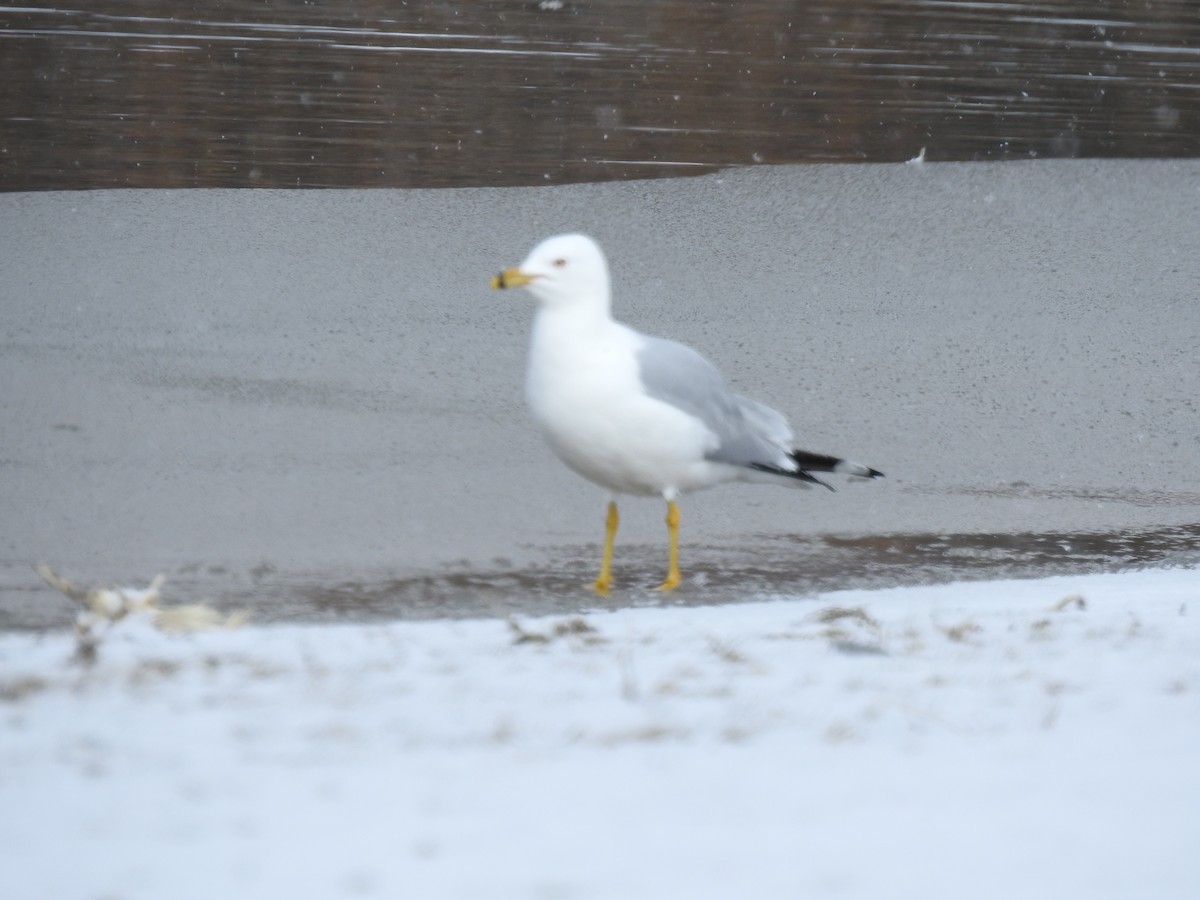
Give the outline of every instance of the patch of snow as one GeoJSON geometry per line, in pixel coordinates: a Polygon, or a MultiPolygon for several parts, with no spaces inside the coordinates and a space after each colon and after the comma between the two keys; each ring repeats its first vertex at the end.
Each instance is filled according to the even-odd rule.
{"type": "Polygon", "coordinates": [[[133,619],[111,628],[90,666],[72,660],[75,639],[68,633],[0,634],[0,859],[7,896],[71,898],[406,897],[437,898],[890,897],[1191,897],[1200,878],[1194,838],[1200,829],[1200,583],[1193,569],[826,594],[721,607],[634,609],[567,618],[264,627],[171,636],[133,619]]]}

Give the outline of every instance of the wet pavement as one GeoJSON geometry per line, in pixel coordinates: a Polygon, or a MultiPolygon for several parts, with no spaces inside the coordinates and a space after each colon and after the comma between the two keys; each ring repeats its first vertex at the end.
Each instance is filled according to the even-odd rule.
{"type": "MultiPolygon", "coordinates": [[[[560,547],[539,567],[454,568],[438,573],[363,580],[363,572],[311,572],[282,574],[266,566],[238,576],[222,568],[185,567],[171,575],[166,591],[173,596],[206,598],[222,609],[252,609],[254,621],[325,623],[565,614],[633,606],[696,606],[779,597],[801,597],[835,591],[971,581],[1119,572],[1154,566],[1200,567],[1200,524],[1141,531],[1107,533],[816,535],[761,536],[752,546],[704,545],[687,547],[688,562],[684,587],[666,596],[654,588],[662,576],[661,547],[622,547],[619,584],[610,596],[598,597],[587,587],[594,576],[599,546],[560,547]]],[[[64,597],[42,587],[8,592],[0,612],[0,629],[33,629],[69,625],[74,609],[64,597]]]]}
{"type": "Polygon", "coordinates": [[[886,480],[839,486],[837,493],[729,485],[683,498],[683,589],[666,599],[653,591],[665,564],[661,502],[624,502],[611,604],[724,602],[852,587],[1194,563],[1200,508],[1200,255],[1200,161],[1041,161],[1013,163],[763,167],[694,178],[534,188],[403,191],[106,191],[0,194],[0,277],[5,315],[0,325],[0,628],[68,621],[66,605],[32,570],[44,561],[78,584],[143,584],[165,572],[165,600],[250,608],[255,620],[344,620],[589,609],[605,497],[557,463],[527,420],[521,390],[532,301],[516,292],[489,292],[487,279],[547,234],[576,227],[597,236],[613,262],[616,313],[639,328],[692,343],[722,368],[736,389],[785,411],[805,447],[849,456],[887,472],[886,480]]]}
{"type": "Polygon", "coordinates": [[[808,596],[830,591],[1094,572],[1114,572],[1155,565],[1200,565],[1200,524],[1156,531],[1101,534],[969,534],[873,535],[853,537],[799,535],[763,537],[758,545],[737,550],[719,546],[690,547],[686,586],[676,594],[664,596],[654,588],[662,577],[661,549],[639,547],[623,551],[623,588],[603,599],[581,589],[593,579],[598,547],[581,548],[553,559],[545,570],[446,573],[388,582],[295,585],[280,597],[279,616],[304,620],[337,620],[345,617],[390,620],[402,609],[405,617],[488,616],[512,613],[549,614],[640,605],[705,605],[773,596],[808,596]]]}

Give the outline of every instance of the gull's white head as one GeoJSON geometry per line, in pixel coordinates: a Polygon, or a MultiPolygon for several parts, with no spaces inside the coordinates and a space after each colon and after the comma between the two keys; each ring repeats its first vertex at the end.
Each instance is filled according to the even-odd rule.
{"type": "Polygon", "coordinates": [[[549,306],[571,305],[597,307],[607,312],[609,301],[609,279],[607,263],[599,244],[585,235],[574,233],[548,238],[536,246],[519,266],[507,269],[494,277],[491,282],[492,288],[526,287],[543,304],[549,306]]]}

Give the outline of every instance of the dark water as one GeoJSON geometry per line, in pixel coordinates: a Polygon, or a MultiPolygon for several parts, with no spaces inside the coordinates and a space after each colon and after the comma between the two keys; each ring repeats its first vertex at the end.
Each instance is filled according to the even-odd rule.
{"type": "Polygon", "coordinates": [[[1194,156],[1200,149],[1200,5],[1193,0],[1077,0],[1073,2],[950,2],[946,0],[724,0],[717,2],[650,0],[475,2],[125,2],[106,0],[83,9],[33,5],[0,7],[0,190],[127,186],[424,186],[532,184],[695,173],[721,166],[804,161],[905,160],[925,149],[928,160],[973,160],[1057,156],[1194,156]]]}

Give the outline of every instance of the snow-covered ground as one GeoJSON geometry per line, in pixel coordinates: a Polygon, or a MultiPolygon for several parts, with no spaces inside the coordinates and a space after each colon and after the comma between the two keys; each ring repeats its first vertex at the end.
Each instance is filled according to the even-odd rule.
{"type": "Polygon", "coordinates": [[[710,608],[646,608],[540,620],[469,620],[341,626],[270,626],[169,636],[127,620],[112,630],[90,667],[72,660],[73,638],[66,633],[0,634],[0,895],[12,898],[590,898],[1195,898],[1200,892],[1200,579],[1193,569],[825,594],[710,608]]]}

